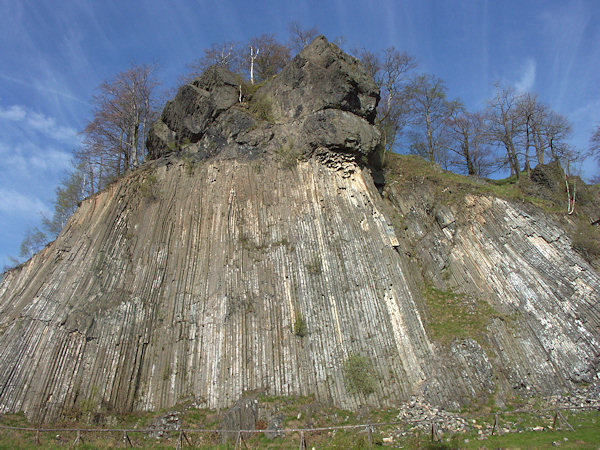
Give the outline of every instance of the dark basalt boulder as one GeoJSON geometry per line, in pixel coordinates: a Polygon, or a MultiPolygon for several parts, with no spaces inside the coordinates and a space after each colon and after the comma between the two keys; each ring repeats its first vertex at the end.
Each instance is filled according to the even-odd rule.
{"type": "Polygon", "coordinates": [[[149,134],[147,145],[151,159],[155,159],[182,146],[199,141],[219,115],[238,102],[239,82],[235,75],[226,69],[218,66],[212,66],[201,76],[180,88],[175,98],[167,103],[159,120],[152,124],[149,134]]]}
{"type": "Polygon", "coordinates": [[[324,148],[329,150],[352,151],[364,154],[368,153],[379,143],[380,137],[378,130],[364,119],[360,117],[345,111],[326,109],[314,113],[307,117],[303,124],[302,131],[303,139],[311,149],[324,148]]]}
{"type": "Polygon", "coordinates": [[[281,72],[260,91],[272,98],[273,114],[276,120],[285,120],[296,119],[316,111],[327,109],[336,109],[350,112],[365,119],[370,123],[374,122],[379,95],[379,91],[373,79],[357,59],[345,53],[323,36],[319,36],[287,65],[283,68],[281,72]]]}

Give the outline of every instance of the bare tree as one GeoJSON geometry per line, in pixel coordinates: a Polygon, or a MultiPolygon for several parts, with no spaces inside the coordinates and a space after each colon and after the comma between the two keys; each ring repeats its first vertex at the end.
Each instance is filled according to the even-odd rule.
{"type": "Polygon", "coordinates": [[[456,158],[451,158],[451,164],[458,167],[466,169],[466,174],[480,176],[490,174],[492,165],[491,157],[491,151],[488,145],[487,140],[486,131],[487,125],[484,114],[480,112],[472,113],[466,112],[463,107],[454,109],[452,114],[447,120],[449,144],[447,149],[454,154],[456,158]]]}
{"type": "Polygon", "coordinates": [[[384,142],[384,149],[387,153],[392,151],[397,138],[406,124],[410,108],[410,98],[412,91],[406,88],[406,74],[417,66],[416,59],[405,52],[400,52],[394,47],[389,47],[384,52],[379,73],[376,77],[376,81],[380,88],[382,99],[379,106],[378,119],[384,142]]]}
{"type": "Polygon", "coordinates": [[[250,80],[252,85],[254,85],[254,63],[260,52],[260,49],[257,47],[250,46],[250,80]]]}
{"type": "Polygon", "coordinates": [[[263,81],[276,74],[290,61],[290,49],[276,40],[274,35],[270,34],[265,34],[251,39],[248,46],[250,50],[249,58],[250,66],[250,81],[254,84],[255,77],[259,81],[263,81]]]}
{"type": "Polygon", "coordinates": [[[386,153],[391,152],[397,140],[408,122],[410,104],[409,100],[410,92],[406,87],[408,81],[407,74],[417,66],[416,59],[405,52],[400,52],[394,47],[390,47],[383,52],[382,56],[365,49],[359,49],[354,51],[363,65],[376,82],[381,94],[381,100],[378,106],[377,115],[377,124],[382,135],[383,143],[383,150],[382,161],[384,161],[386,153]]]}
{"type": "Polygon", "coordinates": [[[352,53],[353,53],[367,71],[372,78],[373,78],[380,89],[380,84],[377,78],[381,69],[381,59],[378,53],[372,52],[367,50],[363,48],[355,48],[352,53]]]}
{"type": "Polygon", "coordinates": [[[149,126],[157,114],[153,99],[153,91],[157,84],[152,77],[153,67],[146,65],[138,65],[118,74],[115,78],[100,85],[98,94],[93,97],[94,111],[94,117],[84,130],[84,145],[80,150],[81,158],[89,165],[97,165],[99,171],[109,168],[114,172],[111,176],[119,176],[127,170],[140,164],[145,157],[145,143],[149,126]]]}
{"type": "Polygon", "coordinates": [[[600,156],[600,126],[597,127],[597,128],[590,139],[590,150],[591,156],[596,156],[596,157],[600,156]]]}
{"type": "MultiPolygon", "coordinates": [[[[519,96],[517,104],[517,114],[521,115],[524,134],[524,170],[529,177],[531,173],[530,154],[530,149],[532,144],[535,144],[535,129],[541,125],[536,122],[536,119],[542,118],[541,107],[538,101],[536,94],[525,93],[519,96]]],[[[540,157],[539,152],[536,146],[536,154],[540,157]]]]}
{"type": "Polygon", "coordinates": [[[24,259],[30,259],[36,253],[44,247],[48,241],[46,234],[37,227],[36,227],[26,229],[24,240],[21,243],[19,256],[24,259]]]}
{"type": "Polygon", "coordinates": [[[516,141],[522,128],[522,118],[518,108],[519,97],[515,90],[511,87],[503,87],[496,83],[496,92],[494,96],[488,103],[487,115],[489,120],[488,136],[491,142],[503,146],[506,152],[506,160],[510,168],[512,174],[516,175],[517,179],[520,177],[520,164],[517,152],[516,141]]]}
{"type": "MultiPolygon", "coordinates": [[[[587,156],[596,160],[600,167],[600,126],[598,126],[590,139],[590,144],[587,156]]],[[[596,183],[600,183],[600,173],[592,181],[596,183]]]]}
{"type": "Polygon", "coordinates": [[[207,68],[213,65],[224,67],[233,72],[236,73],[241,71],[242,56],[239,42],[228,41],[223,43],[212,43],[210,47],[203,50],[204,55],[187,65],[189,71],[187,75],[183,77],[181,81],[186,83],[201,75],[207,68]]]}
{"type": "Polygon", "coordinates": [[[565,140],[571,133],[572,129],[571,125],[566,117],[553,111],[547,111],[546,119],[541,128],[542,134],[544,137],[551,155],[554,160],[559,160],[571,158],[575,154],[579,154],[582,152],[574,151],[565,145],[565,140]]]}
{"type": "Polygon", "coordinates": [[[289,22],[288,28],[290,36],[289,41],[289,47],[293,52],[298,53],[304,49],[319,33],[318,29],[316,27],[312,27],[307,29],[303,28],[297,21],[289,22]]]}
{"type": "Polygon", "coordinates": [[[431,161],[446,165],[446,155],[445,151],[448,147],[447,140],[448,136],[447,129],[447,121],[461,104],[457,101],[447,101],[447,89],[443,80],[433,75],[426,74],[414,77],[408,86],[409,97],[412,119],[410,136],[411,140],[411,150],[415,153],[420,154],[431,161]]]}

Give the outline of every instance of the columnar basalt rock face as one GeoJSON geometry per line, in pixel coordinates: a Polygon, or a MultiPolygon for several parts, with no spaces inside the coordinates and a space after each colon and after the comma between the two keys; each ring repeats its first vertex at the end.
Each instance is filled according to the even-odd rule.
{"type": "Polygon", "coordinates": [[[599,275],[570,249],[567,236],[544,213],[499,199],[472,195],[450,205],[431,205],[426,185],[412,190],[405,185],[389,184],[382,199],[368,171],[356,159],[375,150],[378,134],[372,123],[377,94],[358,64],[320,37],[258,92],[271,100],[273,120],[256,117],[248,107],[240,104],[238,80],[226,71],[214,68],[179,92],[153,128],[149,144],[153,161],[83,203],[55,241],[18,269],[6,273],[0,285],[0,412],[24,411],[33,420],[52,421],[73,410],[121,412],[167,408],[181,401],[215,409],[230,406],[246,393],[259,391],[274,395],[314,395],[317,400],[347,408],[389,406],[419,394],[432,404],[455,407],[495,395],[499,401],[517,392],[558,393],[597,378],[600,319],[598,309],[599,275]],[[482,334],[441,342],[434,338],[423,283],[464,293],[467,306],[485,305],[488,312],[482,334]],[[343,365],[354,355],[361,356],[373,374],[373,392],[350,392],[343,365]],[[281,150],[297,146],[292,163],[281,159],[281,150]],[[316,98],[310,97],[310,84],[325,79],[316,98]],[[338,77],[346,84],[339,88],[327,76],[338,77]],[[392,216],[402,216],[401,226],[392,227],[392,216]],[[299,317],[307,330],[298,334],[299,317]]]}
{"type": "Polygon", "coordinates": [[[572,388],[574,383],[596,381],[600,371],[600,276],[582,257],[572,250],[569,237],[551,218],[535,207],[486,196],[468,195],[451,207],[432,207],[432,199],[426,186],[407,195],[405,187],[392,186],[386,191],[392,203],[404,217],[406,226],[404,242],[418,242],[413,256],[422,265],[425,278],[445,289],[450,288],[484,302],[492,308],[485,339],[487,357],[493,360],[495,385],[500,395],[539,393],[547,394],[572,388]]]}

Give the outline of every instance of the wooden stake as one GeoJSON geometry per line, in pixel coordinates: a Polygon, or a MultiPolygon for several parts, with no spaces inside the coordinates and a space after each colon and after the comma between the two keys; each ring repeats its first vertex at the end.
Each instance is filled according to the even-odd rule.
{"type": "Polygon", "coordinates": [[[498,421],[498,414],[495,414],[495,416],[492,430],[491,435],[493,436],[495,431],[497,434],[501,434],[498,421]]]}
{"type": "Polygon", "coordinates": [[[299,450],[306,450],[307,448],[307,446],[303,431],[301,431],[300,435],[300,439],[299,450]]]}
{"type": "Polygon", "coordinates": [[[245,442],[241,431],[238,431],[238,434],[235,445],[235,449],[241,449],[243,444],[245,448],[249,448],[247,444],[245,442]]]}
{"type": "Polygon", "coordinates": [[[83,443],[83,438],[82,440],[80,430],[77,430],[77,435],[75,440],[73,444],[74,446],[79,443],[83,443]]]}
{"type": "Polygon", "coordinates": [[[133,447],[133,445],[127,433],[128,432],[124,432],[122,438],[123,441],[125,446],[128,447],[128,446],[133,447]]]}
{"type": "Polygon", "coordinates": [[[435,423],[433,422],[432,421],[431,430],[431,441],[433,442],[437,442],[439,441],[439,437],[437,427],[435,423]]]}

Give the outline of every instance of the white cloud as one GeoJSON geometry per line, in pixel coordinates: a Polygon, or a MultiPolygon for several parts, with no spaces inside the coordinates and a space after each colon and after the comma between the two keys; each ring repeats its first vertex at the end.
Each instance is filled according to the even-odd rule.
{"type": "Polygon", "coordinates": [[[22,106],[18,105],[14,105],[5,109],[0,106],[0,119],[3,119],[13,121],[20,121],[25,119],[26,115],[26,111],[22,106]]]}
{"type": "Polygon", "coordinates": [[[4,142],[0,141],[0,156],[3,162],[5,168],[8,168],[12,174],[29,175],[35,174],[37,169],[46,171],[59,172],[71,168],[72,154],[52,147],[41,145],[36,145],[34,142],[26,141],[11,145],[4,142]]]}
{"type": "Polygon", "coordinates": [[[31,164],[37,168],[44,169],[50,169],[54,170],[61,169],[66,169],[71,167],[72,154],[54,149],[49,149],[45,151],[32,156],[29,160],[31,164]]]}
{"type": "Polygon", "coordinates": [[[77,140],[77,131],[71,127],[58,125],[53,117],[49,117],[41,113],[31,111],[21,105],[14,105],[7,108],[0,107],[0,119],[8,120],[13,122],[17,122],[26,128],[34,130],[42,134],[55,140],[73,142],[77,140]]]}
{"type": "Polygon", "coordinates": [[[521,70],[521,73],[518,81],[514,85],[518,92],[528,92],[532,89],[535,82],[536,74],[536,62],[532,58],[526,59],[526,61],[521,70]]]}
{"type": "Polygon", "coordinates": [[[11,214],[24,215],[22,214],[33,216],[41,213],[49,215],[50,211],[47,205],[38,198],[23,194],[11,189],[6,189],[0,188],[0,212],[11,214]]]}

